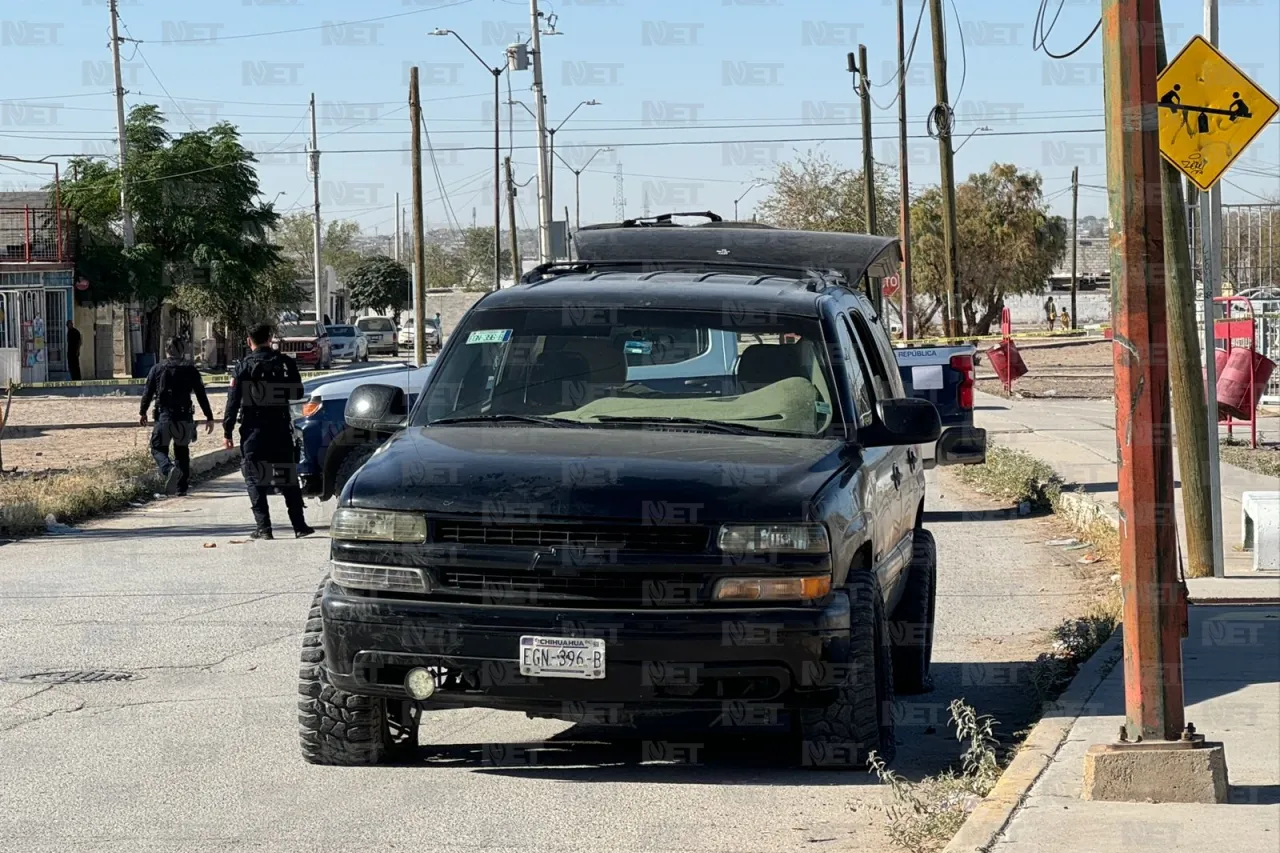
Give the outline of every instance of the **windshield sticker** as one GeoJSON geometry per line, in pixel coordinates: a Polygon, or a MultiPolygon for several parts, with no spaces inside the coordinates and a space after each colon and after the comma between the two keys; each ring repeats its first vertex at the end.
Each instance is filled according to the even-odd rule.
{"type": "Polygon", "coordinates": [[[816,401],[815,406],[816,412],[821,415],[826,415],[830,414],[832,410],[830,404],[824,401],[816,401]]]}
{"type": "Polygon", "coordinates": [[[649,355],[652,351],[653,345],[650,341],[638,340],[627,340],[624,345],[624,352],[628,354],[641,355],[649,355]]]}
{"type": "Polygon", "coordinates": [[[466,343],[469,345],[476,344],[506,343],[510,340],[512,333],[512,329],[496,329],[494,330],[482,330],[469,333],[466,343]]]}

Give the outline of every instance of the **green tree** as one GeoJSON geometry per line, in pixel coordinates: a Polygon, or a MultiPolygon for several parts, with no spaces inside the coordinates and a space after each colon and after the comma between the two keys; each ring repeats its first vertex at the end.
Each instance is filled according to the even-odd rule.
{"type": "MultiPolygon", "coordinates": [[[[781,228],[867,234],[863,174],[861,170],[847,169],[832,161],[827,153],[810,151],[795,160],[778,164],[773,174],[766,179],[771,193],[757,206],[760,221],[781,228]]],[[[898,235],[900,197],[897,170],[878,164],[874,171],[877,225],[877,234],[898,235]]]]}
{"type": "MultiPolygon", "coordinates": [[[[314,276],[314,230],[312,214],[301,212],[283,216],[274,231],[273,238],[286,258],[291,262],[301,278],[311,280],[314,276]]],[[[358,267],[365,257],[355,244],[361,234],[360,227],[356,222],[347,220],[329,220],[325,225],[322,246],[322,261],[324,265],[333,267],[339,281],[346,282],[349,275],[358,267]]]]}
{"type": "Polygon", "coordinates": [[[408,305],[410,278],[408,268],[393,259],[380,254],[365,258],[346,278],[347,293],[353,306],[374,311],[391,311],[398,327],[401,315],[408,305]]]}
{"type": "MultiPolygon", "coordinates": [[[[464,290],[490,290],[493,286],[494,250],[494,228],[475,227],[463,230],[463,243],[460,254],[462,276],[459,280],[464,290]]],[[[512,262],[509,250],[503,249],[499,253],[501,277],[506,278],[512,276],[512,262]]]]}
{"type": "MultiPolygon", "coordinates": [[[[959,306],[966,334],[986,335],[998,319],[1007,296],[1041,292],[1049,275],[1067,252],[1068,229],[1064,218],[1050,215],[1042,193],[1042,179],[1038,173],[1022,173],[1015,165],[996,163],[986,172],[973,175],[956,189],[959,306]]],[[[940,190],[933,186],[912,203],[912,274],[915,293],[932,297],[934,303],[924,312],[922,329],[940,309],[945,292],[945,262],[940,190]]]]}
{"type": "Polygon", "coordinates": [[[425,288],[453,288],[467,281],[467,261],[460,252],[448,249],[437,243],[429,243],[424,248],[425,288]]]}
{"type": "MultiPolygon", "coordinates": [[[[241,144],[237,129],[227,122],[174,137],[166,131],[164,115],[153,105],[139,105],[130,112],[125,131],[128,153],[125,178],[134,225],[135,246],[125,251],[120,238],[122,217],[119,202],[120,171],[101,160],[74,158],[76,178],[64,186],[63,202],[76,212],[81,232],[80,274],[92,281],[94,299],[139,300],[144,311],[144,349],[153,353],[159,349],[159,317],[162,304],[172,300],[180,287],[189,295],[192,288],[206,289],[208,306],[244,300],[244,287],[281,263],[278,250],[266,238],[279,219],[270,204],[261,203],[254,155],[241,144]],[[207,283],[195,284],[194,267],[211,269],[207,283]]],[[[233,313],[210,313],[214,319],[233,324],[233,313]]]]}

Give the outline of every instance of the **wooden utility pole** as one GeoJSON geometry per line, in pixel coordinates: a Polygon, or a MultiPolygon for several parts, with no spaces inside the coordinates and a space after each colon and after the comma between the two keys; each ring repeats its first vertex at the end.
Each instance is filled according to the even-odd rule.
{"type": "Polygon", "coordinates": [[[1070,314],[1071,330],[1078,328],[1077,307],[1078,275],[1078,210],[1079,170],[1078,166],[1073,168],[1072,177],[1072,236],[1071,259],[1071,281],[1070,314]]]}
{"type": "MultiPolygon", "coordinates": [[[[866,233],[874,236],[877,232],[874,174],[874,159],[872,145],[871,101],[868,68],[867,51],[865,45],[859,45],[857,57],[851,52],[847,57],[849,72],[857,74],[858,80],[857,87],[861,103],[863,158],[864,210],[866,233]]],[[[876,306],[878,314],[883,315],[883,297],[880,288],[876,286],[871,294],[872,300],[876,306]]]]}
{"type": "MultiPolygon", "coordinates": [[[[1211,502],[1213,498],[1210,475],[1205,390],[1202,377],[1200,348],[1194,310],[1195,284],[1192,268],[1188,208],[1182,193],[1182,178],[1177,169],[1167,162],[1162,162],[1166,303],[1169,325],[1169,360],[1173,415],[1179,440],[1177,444],[1187,543],[1186,572],[1189,577],[1208,577],[1214,575],[1214,561],[1211,502]]],[[[1167,64],[1167,47],[1163,39],[1162,26],[1157,26],[1157,63],[1162,70],[1167,64]]]]}
{"type": "Polygon", "coordinates": [[[908,162],[909,158],[906,98],[906,70],[904,0],[897,0],[897,34],[899,67],[898,78],[899,158],[900,192],[900,227],[902,260],[900,279],[901,309],[904,340],[911,340],[914,336],[912,303],[910,190],[908,174],[908,162]]]}
{"type": "Polygon", "coordinates": [[[946,293],[943,303],[944,323],[947,327],[946,335],[957,338],[961,333],[957,248],[957,221],[951,121],[952,114],[948,98],[945,34],[942,0],[929,0],[937,106],[935,110],[940,159],[940,179],[942,195],[946,293]]]}
{"type": "Polygon", "coordinates": [[[313,248],[315,319],[317,323],[322,323],[326,312],[327,302],[325,291],[325,273],[322,257],[322,232],[320,184],[320,156],[318,150],[315,96],[312,92],[310,101],[311,133],[309,160],[313,192],[313,248]]]}
{"type": "Polygon", "coordinates": [[[415,324],[414,349],[416,365],[421,366],[426,364],[425,333],[425,257],[422,186],[421,120],[421,104],[419,94],[419,68],[415,66],[410,69],[410,92],[409,97],[411,124],[412,197],[414,238],[413,243],[414,273],[414,320],[415,324]]]}
{"type": "Polygon", "coordinates": [[[1172,460],[1165,297],[1164,240],[1157,102],[1157,54],[1158,0],[1104,0],[1102,20],[1106,142],[1110,202],[1116,415],[1126,715],[1124,731],[1126,741],[1178,740],[1184,728],[1181,641],[1186,625],[1186,592],[1178,576],[1172,460]]]}
{"type": "Polygon", "coordinates": [[[519,239],[516,224],[516,211],[515,207],[516,187],[514,183],[511,157],[507,156],[505,160],[505,171],[508,190],[508,199],[507,203],[509,224],[509,236],[510,240],[514,279],[518,281],[521,275],[522,267],[519,251],[519,239]]]}

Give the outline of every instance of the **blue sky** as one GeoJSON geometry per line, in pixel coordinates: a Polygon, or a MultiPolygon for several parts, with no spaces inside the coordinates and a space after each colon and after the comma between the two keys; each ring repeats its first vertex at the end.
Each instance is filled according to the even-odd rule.
{"type": "MultiPolygon", "coordinates": [[[[263,192],[287,211],[311,204],[305,156],[308,96],[318,101],[324,217],[356,219],[367,231],[393,229],[395,192],[409,205],[407,66],[420,66],[425,116],[440,175],[428,167],[423,184],[430,224],[492,222],[492,76],[455,38],[427,36],[436,27],[455,29],[490,64],[502,64],[505,44],[529,34],[529,3],[516,0],[121,0],[122,35],[140,41],[124,45],[126,103],[159,103],[176,133],[220,119],[234,122],[261,157],[263,192]]],[[[541,5],[562,33],[543,42],[549,120],[555,126],[585,99],[601,103],[579,109],[557,134],[556,149],[577,166],[603,146],[581,179],[583,223],[614,218],[615,174],[621,163],[628,216],[674,209],[713,209],[728,217],[738,196],[744,216],[767,194],[751,182],[798,152],[820,148],[848,165],[861,165],[860,122],[845,53],[867,45],[874,99],[875,157],[897,163],[896,84],[887,86],[897,66],[894,0],[562,0],[541,5]]],[[[962,177],[1002,160],[1041,172],[1055,211],[1069,216],[1071,166],[1081,170],[1080,215],[1106,215],[1100,38],[1068,60],[1052,60],[1031,47],[1036,0],[948,0],[950,93],[956,114],[957,174],[962,177]]],[[[115,133],[106,0],[5,0],[0,38],[0,153],[30,158],[86,152],[113,154],[115,133]]],[[[1280,0],[1221,0],[1221,48],[1264,89],[1280,97],[1280,0]]],[[[927,14],[907,80],[912,186],[937,182],[936,144],[926,136],[925,116],[935,101],[927,14]]],[[[1275,121],[1227,174],[1222,193],[1229,204],[1280,194],[1280,129],[1275,121]]],[[[1099,18],[1100,0],[1066,0],[1049,48],[1063,54],[1087,35],[1099,18]]],[[[1202,0],[1163,0],[1170,55],[1202,28],[1202,0]]],[[[511,141],[504,105],[502,146],[512,141],[518,182],[534,176],[532,123],[519,105],[511,141]]],[[[40,167],[0,165],[0,190],[35,186],[40,167]]],[[[502,74],[502,90],[531,105],[531,73],[502,74]]],[[[557,160],[555,208],[573,207],[573,174],[557,160]]],[[[533,184],[520,194],[520,224],[536,222],[533,184]]],[[[922,0],[906,0],[909,38],[922,0]]]]}

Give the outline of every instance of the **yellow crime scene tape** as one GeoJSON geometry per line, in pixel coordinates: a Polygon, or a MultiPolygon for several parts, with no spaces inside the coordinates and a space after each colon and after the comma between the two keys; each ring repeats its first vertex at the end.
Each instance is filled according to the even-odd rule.
{"type": "MultiPolygon", "coordinates": [[[[1100,332],[1109,327],[1097,327],[1093,329],[1083,329],[1063,331],[1021,332],[1013,333],[1008,337],[1012,340],[1038,340],[1059,338],[1072,339],[1080,339],[1092,337],[1091,332],[1100,332]]],[[[1000,334],[975,336],[920,338],[905,340],[894,340],[895,345],[935,344],[970,343],[987,341],[998,342],[1004,340],[1004,336],[1000,334]]]]}
{"type": "MultiPolygon", "coordinates": [[[[146,379],[126,378],[117,379],[101,379],[74,381],[26,383],[13,383],[14,390],[98,387],[123,387],[145,385],[146,379]]],[[[300,377],[305,381],[311,379],[337,375],[345,372],[338,370],[330,371],[314,371],[300,372],[300,377]]],[[[230,374],[201,375],[207,386],[230,383],[230,374]]]]}

